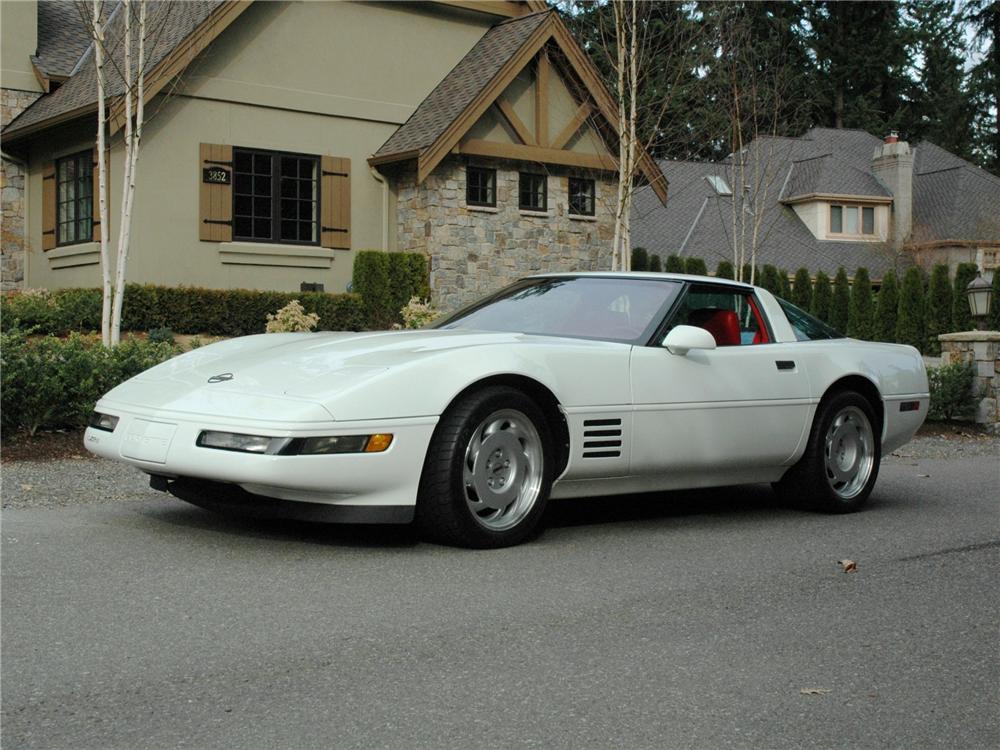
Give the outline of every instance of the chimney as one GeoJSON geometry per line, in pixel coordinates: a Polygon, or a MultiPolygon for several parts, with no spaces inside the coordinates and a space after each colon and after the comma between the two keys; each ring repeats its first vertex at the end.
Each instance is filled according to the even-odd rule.
{"type": "Polygon", "coordinates": [[[872,172],[889,190],[893,195],[892,214],[890,224],[890,240],[894,248],[899,248],[908,238],[912,229],[912,201],[913,155],[906,141],[900,141],[897,133],[891,132],[874,152],[872,163],[872,172]]]}

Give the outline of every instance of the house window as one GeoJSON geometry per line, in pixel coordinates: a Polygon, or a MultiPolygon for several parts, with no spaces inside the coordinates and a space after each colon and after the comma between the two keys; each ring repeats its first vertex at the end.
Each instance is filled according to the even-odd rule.
{"type": "Polygon", "coordinates": [[[233,239],[290,244],[319,244],[319,157],[274,152],[234,149],[233,226],[233,239]]]}
{"type": "Polygon", "coordinates": [[[61,159],[56,162],[57,192],[57,214],[56,239],[57,245],[66,245],[92,241],[93,232],[93,179],[92,175],[93,163],[93,156],[90,150],[61,159]]]}
{"type": "Polygon", "coordinates": [[[547,180],[544,174],[519,173],[519,208],[523,210],[538,211],[547,211],[547,180]]]}
{"type": "Polygon", "coordinates": [[[874,206],[842,205],[832,204],[830,208],[830,235],[850,235],[854,236],[875,234],[875,221],[874,206]]]}
{"type": "Polygon", "coordinates": [[[467,190],[466,199],[467,205],[474,206],[496,207],[496,170],[469,166],[467,170],[467,190]]]}
{"type": "Polygon", "coordinates": [[[595,181],[591,179],[575,178],[570,177],[568,187],[569,203],[568,207],[570,214],[589,216],[595,215],[595,181]]]}

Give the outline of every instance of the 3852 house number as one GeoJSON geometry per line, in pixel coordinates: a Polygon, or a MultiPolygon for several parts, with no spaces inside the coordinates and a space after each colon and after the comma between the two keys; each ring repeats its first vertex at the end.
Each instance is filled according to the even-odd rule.
{"type": "Polygon", "coordinates": [[[203,169],[203,182],[213,184],[222,184],[227,185],[231,183],[231,174],[230,170],[218,167],[207,167],[203,169]]]}

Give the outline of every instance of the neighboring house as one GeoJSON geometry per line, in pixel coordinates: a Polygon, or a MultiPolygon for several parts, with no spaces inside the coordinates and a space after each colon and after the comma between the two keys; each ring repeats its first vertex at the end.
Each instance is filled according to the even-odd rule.
{"type": "Polygon", "coordinates": [[[800,267],[833,275],[841,265],[852,275],[858,267],[866,267],[875,281],[887,270],[917,263],[925,267],[945,261],[953,269],[960,262],[974,262],[989,276],[1000,262],[1000,179],[926,141],[912,147],[892,135],[883,140],[863,131],[813,128],[800,138],[760,138],[746,149],[742,171],[733,157],[717,164],[663,160],[659,165],[671,184],[671,199],[665,207],[644,189],[637,194],[632,221],[632,243],[664,258],[671,254],[703,258],[711,270],[722,260],[734,261],[734,244],[740,244],[739,217],[734,213],[733,192],[737,187],[737,207],[743,209],[744,247],[750,251],[755,220],[758,228],[757,265],[771,264],[793,273],[800,267]]]}
{"type": "MultiPolygon", "coordinates": [[[[146,123],[140,155],[128,279],[136,282],[213,287],[342,291],[348,286],[355,251],[369,248],[424,252],[430,259],[432,290],[437,302],[450,309],[531,271],[609,268],[616,185],[615,105],[586,57],[555,12],[534,0],[527,2],[175,2],[150,4],[146,123]]],[[[3,5],[3,87],[26,92],[21,112],[3,129],[3,151],[27,168],[23,278],[28,288],[100,285],[95,169],[96,87],[93,54],[83,28],[60,4],[39,2],[3,5]],[[41,21],[58,15],[66,21],[57,34],[41,21]]],[[[123,153],[119,132],[110,151],[111,238],[116,238],[123,153]]],[[[659,201],[666,200],[666,180],[647,155],[641,175],[659,201]]],[[[109,21],[110,48],[122,35],[122,13],[114,10],[109,21]]]]}

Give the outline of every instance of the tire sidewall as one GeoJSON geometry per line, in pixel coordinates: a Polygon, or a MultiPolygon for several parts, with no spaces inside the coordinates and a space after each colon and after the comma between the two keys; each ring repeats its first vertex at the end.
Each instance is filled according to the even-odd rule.
{"type": "Polygon", "coordinates": [[[845,391],[834,396],[822,406],[811,440],[810,451],[811,465],[808,469],[812,475],[811,479],[821,508],[833,512],[848,512],[856,510],[865,504],[877,480],[881,456],[881,425],[870,402],[855,391],[845,391]],[[825,437],[836,417],[842,410],[852,406],[858,408],[867,418],[872,434],[872,444],[873,460],[871,472],[862,490],[851,498],[845,498],[834,491],[826,477],[825,450],[825,437]]]}

